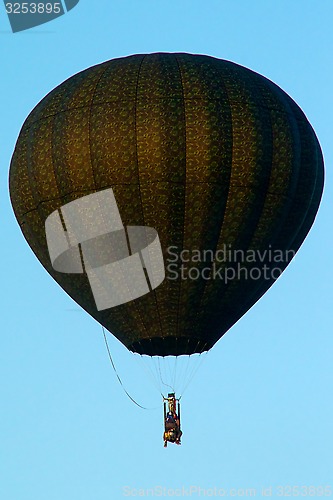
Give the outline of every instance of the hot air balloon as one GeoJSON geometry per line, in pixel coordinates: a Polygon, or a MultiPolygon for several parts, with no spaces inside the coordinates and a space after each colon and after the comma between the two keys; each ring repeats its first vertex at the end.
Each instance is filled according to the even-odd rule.
{"type": "MultiPolygon", "coordinates": [[[[207,56],[182,53],[155,53],[114,59],[92,67],[71,77],[48,94],[28,116],[19,135],[10,168],[10,194],[16,217],[26,240],[46,270],[72,298],[132,352],[152,356],[179,356],[208,351],[260,298],[280,275],[304,240],[315,219],[323,189],[323,161],[320,147],[314,131],[300,108],[286,93],[268,79],[235,63],[207,56]],[[153,228],[158,235],[166,273],[161,283],[131,301],[98,310],[84,265],[84,257],[81,251],[82,273],[59,272],[52,267],[44,224],[51,214],[69,209],[74,203],[111,189],[124,227],[153,228]]],[[[58,214],[58,222],[66,233],[66,220],[58,214]]]]}

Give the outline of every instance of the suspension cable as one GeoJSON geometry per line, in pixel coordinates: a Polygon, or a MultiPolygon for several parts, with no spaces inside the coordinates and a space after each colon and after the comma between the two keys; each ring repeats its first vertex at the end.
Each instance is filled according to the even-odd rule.
{"type": "Polygon", "coordinates": [[[147,410],[153,410],[159,408],[160,408],[160,406],[152,408],[148,408],[141,405],[129,394],[124,385],[117,371],[114,363],[112,358],[108,343],[104,327],[102,325],[102,329],[105,343],[110,361],[118,380],[125,393],[132,402],[137,406],[142,409],[147,410]]]}
{"type": "Polygon", "coordinates": [[[185,385],[186,386],[182,389],[180,398],[178,399],[180,400],[186,390],[192,381],[204,361],[207,357],[209,351],[205,351],[204,353],[200,353],[199,357],[198,358],[199,362],[196,365],[192,371],[189,379],[185,385]]]}

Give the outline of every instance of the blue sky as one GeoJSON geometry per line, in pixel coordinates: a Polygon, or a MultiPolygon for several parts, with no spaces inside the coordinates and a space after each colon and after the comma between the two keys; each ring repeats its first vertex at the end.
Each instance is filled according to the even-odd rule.
{"type": "MultiPolygon", "coordinates": [[[[6,500],[104,500],[125,498],[131,487],[132,498],[141,489],[149,489],[144,497],[158,496],[157,486],[170,488],[169,495],[192,491],[189,498],[207,497],[216,487],[230,496],[249,496],[252,487],[260,499],[263,486],[276,498],[290,491],[278,487],[330,487],[333,497],[333,428],[332,243],[332,187],[330,167],[332,163],[333,7],[331,0],[312,1],[228,0],[127,0],[82,0],[71,12],[45,25],[16,34],[12,34],[4,7],[0,5],[1,119],[0,150],[0,218],[2,225],[1,263],[0,434],[0,497],[6,500]],[[75,73],[105,60],[130,54],[173,50],[206,54],[236,62],[262,74],[281,86],[301,107],[316,131],[323,150],[326,167],[326,183],[323,200],[314,227],[294,260],[272,289],[224,336],[207,356],[182,400],[183,444],[163,449],[161,438],[163,421],[161,408],[145,412],[131,403],[122,390],[109,363],[100,326],[78,307],[52,280],[40,265],[23,238],[12,212],[8,192],[8,169],[18,133],[26,116],[47,92],[75,73]]],[[[110,347],[120,375],[130,393],[143,405],[153,407],[161,405],[158,393],[132,355],[110,336],[110,347]]],[[[307,488],[304,495],[321,498],[320,491],[307,488]]]]}

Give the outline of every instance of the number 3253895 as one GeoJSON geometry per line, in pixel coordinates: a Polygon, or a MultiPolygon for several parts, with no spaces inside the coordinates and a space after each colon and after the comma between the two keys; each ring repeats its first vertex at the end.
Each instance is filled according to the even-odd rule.
{"type": "Polygon", "coordinates": [[[28,2],[19,3],[7,2],[5,5],[7,14],[29,14],[27,13],[34,14],[61,14],[61,2],[51,3],[26,3],[28,2]]]}

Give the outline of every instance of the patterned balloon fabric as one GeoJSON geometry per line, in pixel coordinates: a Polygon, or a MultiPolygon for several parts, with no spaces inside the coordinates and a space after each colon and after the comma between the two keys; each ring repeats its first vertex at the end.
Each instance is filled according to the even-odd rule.
{"type": "MultiPolygon", "coordinates": [[[[165,356],[198,353],[209,350],[234,323],[238,321],[278,278],[304,240],[315,218],[323,188],[323,162],[320,147],[314,132],[302,111],[290,97],[271,81],[235,63],[202,55],[157,53],[114,59],[85,70],[70,78],[47,95],[31,113],[23,125],[12,160],[10,175],[10,192],[15,214],[27,241],[44,267],[65,291],[130,350],[140,354],[165,356]],[[165,278],[161,284],[131,301],[102,310],[97,309],[87,274],[59,272],[52,267],[46,239],[45,221],[51,214],[67,204],[106,189],[112,189],[123,225],[153,228],[158,233],[165,269],[165,278]]],[[[101,223],[92,209],[89,224],[101,223]]]]}

